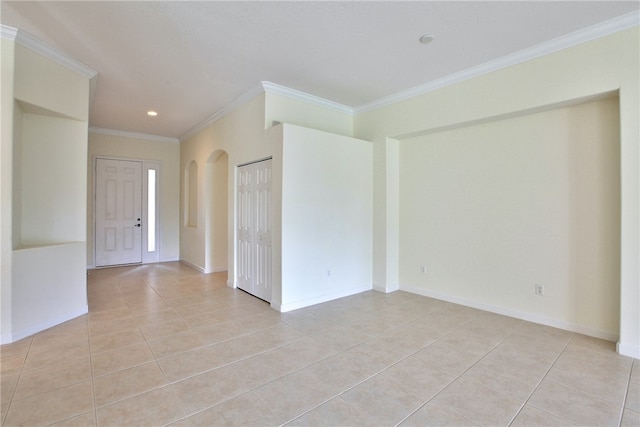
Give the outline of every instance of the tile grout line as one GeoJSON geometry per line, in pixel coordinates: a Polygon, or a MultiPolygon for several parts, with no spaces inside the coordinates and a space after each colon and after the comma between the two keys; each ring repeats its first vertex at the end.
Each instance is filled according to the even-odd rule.
{"type": "MultiPolygon", "coordinates": [[[[490,353],[510,336],[514,334],[516,330],[512,331],[512,332],[494,345],[481,357],[457,376],[450,381],[429,399],[412,412],[402,419],[396,426],[398,426],[428,404],[453,383],[459,379],[467,372],[486,357],[490,353]]],[[[452,329],[428,345],[422,348],[426,348],[432,344],[453,333],[453,332],[470,323],[472,320],[468,320],[457,327],[452,329]]],[[[446,409],[475,424],[473,421],[449,408],[446,409]]],[[[411,354],[413,355],[421,350],[419,350],[411,354]]]]}
{"type": "Polygon", "coordinates": [[[0,420],[0,425],[4,426],[8,417],[10,411],[13,404],[15,394],[19,386],[27,359],[31,350],[31,347],[33,343],[33,339],[34,335],[29,337],[29,344],[19,371],[17,375],[18,375],[18,380],[17,378],[16,384],[12,393],[10,397],[6,412],[2,420],[0,420]]]}
{"type": "MultiPolygon", "coordinates": [[[[563,347],[549,367],[542,376],[542,377],[536,384],[516,413],[509,422],[506,426],[510,426],[515,420],[522,410],[527,404],[531,398],[535,393],[540,385],[557,362],[566,349],[573,340],[576,334],[572,334],[571,337],[563,347]]],[[[536,407],[532,405],[533,407],[546,413],[560,418],[565,419],[564,417],[561,417],[555,414],[551,414],[544,410],[536,407]]],[[[569,422],[573,421],[567,420],[569,422]]]]}

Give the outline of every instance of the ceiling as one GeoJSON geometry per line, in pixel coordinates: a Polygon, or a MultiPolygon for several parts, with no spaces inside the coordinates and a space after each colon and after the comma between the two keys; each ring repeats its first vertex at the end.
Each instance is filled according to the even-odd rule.
{"type": "Polygon", "coordinates": [[[309,1],[287,2],[261,1],[72,1],[3,1],[1,7],[1,23],[19,29],[99,72],[88,124],[93,127],[168,137],[179,137],[263,81],[268,81],[355,108],[394,94],[519,51],[639,9],[639,1],[504,1],[441,1],[385,1],[309,1]],[[429,44],[421,44],[418,39],[425,33],[434,34],[435,40],[429,44]],[[160,114],[153,119],[145,114],[151,108],[160,114]]]}

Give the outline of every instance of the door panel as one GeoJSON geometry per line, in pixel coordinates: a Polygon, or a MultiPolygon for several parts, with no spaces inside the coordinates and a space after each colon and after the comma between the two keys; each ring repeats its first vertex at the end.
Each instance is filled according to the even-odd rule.
{"type": "Polygon", "coordinates": [[[96,240],[95,245],[95,259],[96,267],[101,267],[113,265],[140,263],[142,259],[141,242],[142,190],[142,162],[117,160],[97,159],[96,164],[95,213],[96,240]]]}
{"type": "Polygon", "coordinates": [[[252,197],[253,179],[252,168],[245,166],[238,169],[238,203],[237,212],[238,218],[237,222],[238,226],[238,230],[237,283],[238,287],[248,292],[253,293],[253,267],[253,258],[251,249],[253,232],[252,211],[252,197]]]}
{"type": "Polygon", "coordinates": [[[271,160],[267,160],[255,164],[256,185],[254,190],[256,203],[256,212],[255,219],[256,229],[255,234],[256,238],[255,242],[256,264],[256,277],[254,289],[254,294],[260,298],[270,301],[272,293],[271,284],[272,273],[271,262],[272,257],[271,242],[271,183],[272,179],[271,160]]]}
{"type": "Polygon", "coordinates": [[[272,295],[272,260],[271,237],[271,184],[272,178],[271,159],[239,167],[237,173],[238,191],[237,198],[238,202],[237,213],[238,235],[237,278],[238,287],[266,301],[271,301],[272,295]]]}

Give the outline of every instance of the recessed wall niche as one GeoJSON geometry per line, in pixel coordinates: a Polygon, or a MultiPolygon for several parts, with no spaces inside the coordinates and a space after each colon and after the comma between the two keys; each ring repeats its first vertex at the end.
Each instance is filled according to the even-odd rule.
{"type": "Polygon", "coordinates": [[[14,249],[55,244],[85,240],[86,226],[85,204],[86,178],[82,169],[64,166],[71,164],[78,164],[85,161],[86,151],[86,122],[67,117],[62,114],[16,99],[14,113],[13,226],[14,237],[13,244],[14,249]]]}

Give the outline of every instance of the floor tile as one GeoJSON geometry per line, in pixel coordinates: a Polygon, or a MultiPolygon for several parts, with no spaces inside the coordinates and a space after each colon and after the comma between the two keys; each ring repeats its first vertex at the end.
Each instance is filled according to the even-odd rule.
{"type": "Polygon", "coordinates": [[[598,399],[606,400],[616,405],[622,406],[625,398],[625,392],[631,370],[631,360],[623,361],[615,357],[610,364],[605,361],[608,357],[595,357],[592,353],[590,358],[583,354],[571,354],[571,352],[564,352],[558,359],[545,378],[550,381],[570,387],[592,395],[598,399]]]}
{"type": "Polygon", "coordinates": [[[195,427],[220,425],[244,427],[249,426],[277,426],[281,424],[278,419],[271,411],[253,392],[248,392],[232,398],[196,414],[191,416],[187,420],[190,425],[195,427]]]}
{"type": "Polygon", "coordinates": [[[273,350],[274,352],[281,353],[288,362],[297,369],[301,369],[331,356],[337,353],[335,350],[324,346],[317,341],[309,337],[305,337],[273,350]]]}
{"type": "Polygon", "coordinates": [[[420,407],[426,401],[412,390],[408,388],[388,377],[378,375],[347,391],[340,396],[343,400],[355,407],[375,420],[380,425],[396,425],[405,418],[407,414],[411,413],[420,407]]]}
{"type": "Polygon", "coordinates": [[[277,416],[281,423],[285,423],[294,419],[311,409],[325,402],[334,396],[333,390],[328,386],[313,376],[303,371],[299,371],[257,388],[253,390],[254,394],[260,398],[273,413],[277,416]]]}
{"type": "Polygon", "coordinates": [[[43,426],[66,419],[75,415],[78,415],[93,409],[93,397],[91,385],[91,381],[76,384],[44,393],[35,396],[20,400],[14,400],[11,404],[5,419],[5,425],[10,426],[18,425],[33,426],[43,426]]]}
{"type": "Polygon", "coordinates": [[[403,427],[447,427],[451,426],[462,427],[478,427],[479,425],[474,423],[451,411],[441,406],[434,404],[427,404],[409,416],[402,423],[398,424],[403,427]]]}
{"type": "Polygon", "coordinates": [[[225,322],[217,323],[210,325],[201,326],[193,329],[207,344],[214,344],[233,339],[248,333],[234,321],[227,321],[225,322]]]}
{"type": "Polygon", "coordinates": [[[463,377],[475,378],[484,385],[500,392],[506,395],[519,399],[523,401],[527,399],[543,378],[532,374],[522,369],[516,369],[500,363],[489,360],[481,360],[463,374],[463,377]]]}
{"type": "Polygon", "coordinates": [[[124,330],[137,328],[138,326],[133,316],[129,315],[125,317],[101,321],[89,322],[89,330],[92,337],[99,335],[106,334],[110,334],[124,330]]]}
{"type": "MultiPolygon", "coordinates": [[[[484,356],[496,346],[502,339],[489,336],[485,333],[480,333],[472,328],[467,328],[466,325],[452,331],[440,339],[439,342],[446,343],[452,346],[465,349],[465,351],[480,357],[484,356]]],[[[475,322],[471,322],[468,324],[472,324],[475,322]]]]}
{"type": "Polygon", "coordinates": [[[507,425],[514,418],[524,401],[498,392],[482,384],[482,382],[474,378],[466,378],[462,377],[455,381],[439,394],[430,402],[442,406],[471,421],[480,425],[507,425]]]}
{"type": "Polygon", "coordinates": [[[0,346],[0,416],[6,425],[57,425],[62,426],[131,425],[189,427],[197,425],[338,425],[342,426],[399,425],[526,425],[640,425],[640,361],[617,355],[614,343],[400,291],[387,294],[369,291],[286,313],[277,313],[266,303],[243,292],[226,286],[226,273],[205,275],[177,262],[90,271],[88,283],[89,313],[13,344],[0,346]]]}
{"type": "Polygon", "coordinates": [[[217,356],[211,347],[204,347],[197,349],[180,353],[157,361],[169,382],[175,382],[216,368],[224,364],[223,360],[217,356]]]}
{"type": "Polygon", "coordinates": [[[378,372],[369,365],[359,363],[358,356],[351,354],[339,353],[306,368],[302,371],[314,376],[333,389],[336,395],[347,390],[377,373],[378,372]]]}
{"type": "Polygon", "coordinates": [[[53,424],[49,427],[85,427],[96,426],[96,415],[94,410],[78,415],[74,416],[53,424]]]}
{"type": "Polygon", "coordinates": [[[625,403],[625,407],[632,410],[636,412],[640,412],[640,360],[637,359],[633,361],[633,365],[632,370],[630,376],[627,395],[625,403]]]}
{"type": "Polygon", "coordinates": [[[444,341],[439,340],[412,355],[426,362],[431,366],[435,368],[455,375],[459,375],[468,369],[480,359],[478,355],[467,351],[444,341]]]}
{"type": "Polygon", "coordinates": [[[189,351],[206,345],[205,340],[193,331],[187,331],[178,334],[149,341],[148,344],[157,359],[163,358],[183,352],[189,351]]]}
{"type": "Polygon", "coordinates": [[[97,377],[126,369],[146,363],[155,360],[154,356],[146,342],[142,342],[130,346],[111,351],[107,351],[92,355],[91,359],[92,363],[93,375],[97,377]]]}
{"type": "Polygon", "coordinates": [[[90,342],[91,348],[91,353],[94,354],[107,351],[110,351],[140,343],[146,340],[138,328],[133,328],[120,331],[109,334],[104,334],[92,337],[90,342]]]}
{"type": "Polygon", "coordinates": [[[575,426],[578,425],[566,419],[548,413],[529,405],[525,405],[520,411],[514,420],[510,425],[510,427],[555,427],[575,426]]]}
{"type": "Polygon", "coordinates": [[[296,366],[287,359],[284,353],[276,350],[271,350],[234,363],[229,366],[236,374],[241,381],[246,384],[248,388],[252,389],[284,376],[296,370],[296,366]]]}
{"type": "Polygon", "coordinates": [[[549,381],[544,380],[529,400],[528,404],[549,413],[569,420],[580,425],[614,426],[618,424],[621,411],[621,407],[595,398],[587,394],[575,389],[549,381]]]}
{"type": "Polygon", "coordinates": [[[230,367],[221,367],[211,371],[189,378],[171,385],[173,391],[179,400],[187,415],[190,415],[228,399],[248,391],[248,387],[241,380],[230,367]]]}
{"type": "Polygon", "coordinates": [[[176,312],[172,309],[165,309],[167,310],[155,311],[151,311],[138,314],[134,314],[134,319],[138,325],[142,326],[160,323],[164,323],[172,321],[181,320],[181,316],[176,312]]]}
{"type": "Polygon", "coordinates": [[[162,426],[170,423],[185,416],[176,398],[168,387],[163,387],[102,407],[97,410],[97,426],[162,426]]]}
{"type": "Polygon", "coordinates": [[[19,356],[26,357],[29,350],[32,342],[33,336],[14,342],[15,343],[5,344],[0,347],[0,360],[3,361],[7,358],[15,356],[19,356]]]}
{"type": "Polygon", "coordinates": [[[187,322],[183,320],[177,320],[168,322],[149,325],[142,326],[139,328],[147,341],[153,341],[162,338],[190,331],[190,328],[187,322]]]}
{"type": "Polygon", "coordinates": [[[0,403],[4,404],[10,402],[12,398],[16,388],[20,375],[18,374],[11,375],[4,375],[0,376],[0,403]]]}
{"type": "Polygon", "coordinates": [[[380,425],[377,421],[347,403],[339,397],[333,399],[303,414],[303,415],[285,425],[293,427],[293,426],[302,427],[306,426],[331,427],[354,426],[369,427],[376,427],[380,425]]]}
{"type": "Polygon", "coordinates": [[[432,366],[427,362],[415,357],[408,357],[383,371],[380,375],[391,379],[401,384],[423,399],[424,402],[428,401],[445,388],[456,379],[457,375],[440,370],[432,366]]]}
{"type": "Polygon", "coordinates": [[[484,359],[502,364],[517,369],[525,370],[533,375],[541,377],[545,375],[558,357],[560,353],[555,351],[546,351],[534,348],[517,343],[511,342],[508,338],[499,344],[488,354],[484,358],[484,359]]]}
{"type": "Polygon", "coordinates": [[[162,372],[155,361],[99,377],[94,379],[95,396],[96,404],[99,407],[166,385],[166,380],[162,372]]]}
{"type": "Polygon", "coordinates": [[[362,343],[370,338],[366,335],[361,333],[355,329],[347,327],[337,327],[332,329],[311,333],[310,336],[324,346],[332,349],[336,351],[344,351],[362,343]]]}
{"type": "Polygon", "coordinates": [[[625,407],[623,414],[620,425],[622,427],[635,427],[640,426],[640,413],[629,409],[625,407]]]}
{"type": "Polygon", "coordinates": [[[65,340],[59,343],[49,346],[36,349],[32,348],[28,354],[23,369],[25,371],[41,368],[66,362],[73,360],[89,358],[90,354],[89,349],[89,341],[87,336],[69,340],[65,340]]]}
{"type": "Polygon", "coordinates": [[[15,375],[20,373],[23,367],[24,363],[26,359],[26,355],[18,355],[14,356],[9,356],[2,359],[0,365],[0,375],[4,376],[15,375]]]}
{"type": "Polygon", "coordinates": [[[40,369],[28,371],[21,374],[14,394],[13,399],[22,399],[67,386],[73,384],[91,380],[91,369],[90,358],[67,361],[40,369]]]}

